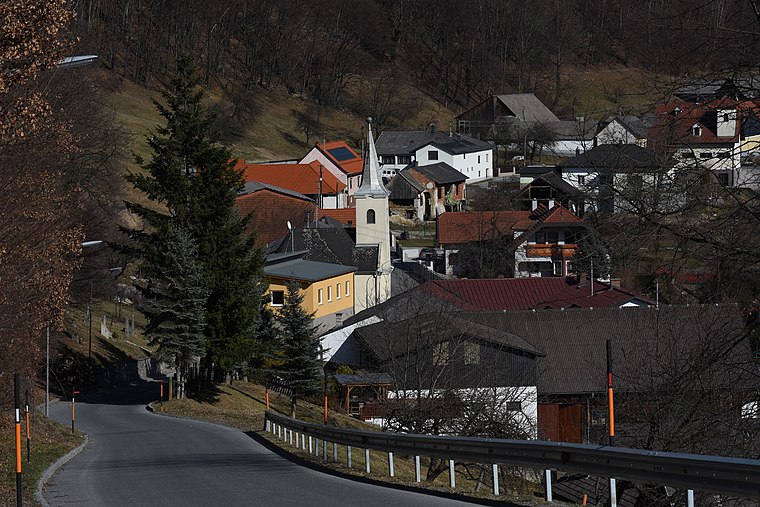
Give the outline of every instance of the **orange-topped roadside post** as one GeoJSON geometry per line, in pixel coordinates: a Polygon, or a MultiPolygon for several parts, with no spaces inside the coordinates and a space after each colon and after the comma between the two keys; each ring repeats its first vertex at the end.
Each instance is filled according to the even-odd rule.
{"type": "Polygon", "coordinates": [[[18,507],[22,506],[22,457],[21,440],[20,407],[21,403],[20,396],[20,379],[18,373],[14,373],[14,377],[15,425],[15,439],[16,461],[16,482],[17,504],[18,507]]]}

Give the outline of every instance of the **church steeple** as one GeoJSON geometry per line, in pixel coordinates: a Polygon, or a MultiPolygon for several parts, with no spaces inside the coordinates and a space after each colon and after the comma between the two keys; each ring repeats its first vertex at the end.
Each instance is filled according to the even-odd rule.
{"type": "Polygon", "coordinates": [[[367,118],[368,128],[367,145],[364,156],[364,165],[361,185],[354,195],[357,198],[367,197],[380,198],[386,198],[390,193],[383,184],[380,175],[380,166],[378,158],[371,128],[372,118],[367,118]]]}

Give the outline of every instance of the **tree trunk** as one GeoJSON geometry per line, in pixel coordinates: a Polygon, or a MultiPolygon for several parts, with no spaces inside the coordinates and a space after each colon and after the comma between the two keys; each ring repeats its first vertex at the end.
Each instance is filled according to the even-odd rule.
{"type": "Polygon", "coordinates": [[[297,399],[294,395],[292,398],[291,396],[291,418],[295,418],[296,416],[296,409],[297,399]]]}

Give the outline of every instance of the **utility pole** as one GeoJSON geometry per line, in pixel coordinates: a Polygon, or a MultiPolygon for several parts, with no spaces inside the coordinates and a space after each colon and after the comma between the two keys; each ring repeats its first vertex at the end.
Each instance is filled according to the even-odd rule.
{"type": "Polygon", "coordinates": [[[49,320],[46,324],[46,371],[45,394],[45,416],[49,418],[49,391],[50,357],[50,323],[49,320]]]}

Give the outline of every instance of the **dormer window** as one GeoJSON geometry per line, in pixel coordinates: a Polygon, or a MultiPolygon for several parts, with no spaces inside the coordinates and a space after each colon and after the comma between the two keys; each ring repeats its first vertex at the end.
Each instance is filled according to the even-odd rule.
{"type": "Polygon", "coordinates": [[[674,115],[678,115],[681,111],[681,108],[677,106],[678,107],[675,107],[674,111],[674,115]]]}
{"type": "Polygon", "coordinates": [[[692,127],[692,135],[695,137],[700,137],[701,135],[701,126],[698,124],[697,124],[692,127]]]}

